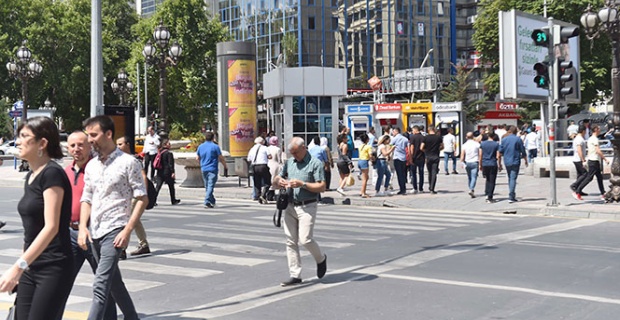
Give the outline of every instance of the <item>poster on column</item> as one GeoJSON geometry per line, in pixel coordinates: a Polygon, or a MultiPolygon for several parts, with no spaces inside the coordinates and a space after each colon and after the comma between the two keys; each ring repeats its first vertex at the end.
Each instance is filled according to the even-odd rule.
{"type": "Polygon", "coordinates": [[[245,157],[253,145],[254,140],[257,135],[256,86],[256,75],[255,62],[251,60],[228,60],[228,97],[229,127],[230,154],[234,157],[245,157]]]}

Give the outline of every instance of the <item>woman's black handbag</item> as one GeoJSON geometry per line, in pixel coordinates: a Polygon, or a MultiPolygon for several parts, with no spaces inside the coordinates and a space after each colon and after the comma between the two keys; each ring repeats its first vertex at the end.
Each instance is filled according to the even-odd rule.
{"type": "Polygon", "coordinates": [[[289,203],[289,196],[287,191],[285,188],[281,188],[279,193],[276,197],[276,206],[277,208],[275,212],[274,211],[273,220],[274,226],[279,227],[277,228],[281,227],[281,221],[282,213],[287,207],[289,203]]]}

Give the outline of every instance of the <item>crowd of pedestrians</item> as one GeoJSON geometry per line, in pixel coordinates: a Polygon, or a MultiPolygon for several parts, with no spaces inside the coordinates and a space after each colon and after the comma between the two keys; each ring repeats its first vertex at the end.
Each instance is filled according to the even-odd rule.
{"type": "Polygon", "coordinates": [[[18,129],[16,143],[20,158],[29,162],[30,170],[25,179],[24,194],[17,206],[24,230],[23,252],[17,260],[0,278],[0,292],[16,292],[15,307],[15,319],[62,319],[64,309],[76,277],[84,262],[88,261],[94,275],[92,299],[88,320],[117,319],[116,304],[126,319],[139,319],[134,304],[123,282],[117,261],[124,258],[131,232],[135,230],[140,242],[138,248],[132,255],[150,253],[145,231],[139,220],[148,204],[155,205],[158,193],[164,183],[169,185],[172,205],[180,203],[174,194],[174,159],[169,151],[170,141],[152,137],[153,144],[157,144],[155,154],[149,154],[145,164],[132,155],[128,136],[114,140],[114,123],[108,116],[95,116],[84,121],[84,129],[71,133],[67,140],[67,150],[74,161],[64,169],[55,161],[63,158],[58,130],[55,123],[47,117],[35,117],[23,122],[18,129]],[[150,168],[152,177],[157,176],[157,188],[153,186],[146,173],[150,168]]]}

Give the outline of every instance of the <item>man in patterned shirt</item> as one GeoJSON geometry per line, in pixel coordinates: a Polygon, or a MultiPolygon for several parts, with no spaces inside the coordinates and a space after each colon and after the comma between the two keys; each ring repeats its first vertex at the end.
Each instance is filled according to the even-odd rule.
{"type": "Polygon", "coordinates": [[[87,320],[102,320],[108,295],[111,294],[123,312],[125,320],[139,319],[136,310],[124,284],[118,266],[119,257],[123,249],[127,247],[131,233],[146,207],[148,199],[139,161],[117,148],[114,139],[114,124],[109,117],[101,115],[87,119],[83,124],[89,140],[98,156],[90,161],[86,167],[84,177],[84,188],[81,200],[81,211],[79,228],[78,243],[82,249],[86,250],[88,241],[92,243],[93,254],[99,263],[97,268],[93,285],[93,300],[87,320]],[[132,212],[132,197],[137,200],[132,212]],[[90,231],[87,229],[90,221],[90,231]]]}

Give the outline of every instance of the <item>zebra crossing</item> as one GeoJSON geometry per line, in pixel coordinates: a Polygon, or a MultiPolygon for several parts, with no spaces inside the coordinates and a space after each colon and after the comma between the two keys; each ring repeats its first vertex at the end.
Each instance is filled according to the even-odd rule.
{"type": "MultiPolygon", "coordinates": [[[[199,285],[205,278],[221,276],[229,272],[263,268],[270,268],[269,263],[277,263],[278,270],[286,267],[281,264],[286,261],[284,231],[274,227],[271,220],[276,205],[259,205],[254,202],[241,200],[219,200],[215,209],[206,209],[198,202],[185,201],[179,206],[160,205],[144,213],[143,220],[152,254],[132,258],[119,262],[124,281],[132,296],[147,292],[154,294],[168,291],[167,286],[180,282],[189,288],[199,285]]],[[[323,205],[319,206],[314,237],[326,251],[341,250],[371,242],[376,242],[398,236],[404,236],[504,221],[519,217],[485,214],[463,213],[423,213],[400,208],[373,208],[323,205]]],[[[0,231],[0,273],[7,269],[21,253],[22,229],[18,214],[14,211],[0,213],[0,220],[6,220],[10,223],[0,231]]],[[[66,309],[77,312],[87,312],[91,300],[93,276],[87,263],[78,276],[66,309]]],[[[0,293],[0,319],[15,297],[0,293]]],[[[302,249],[302,256],[310,259],[306,251],[302,249]]],[[[137,239],[132,236],[132,247],[137,239]]]]}

